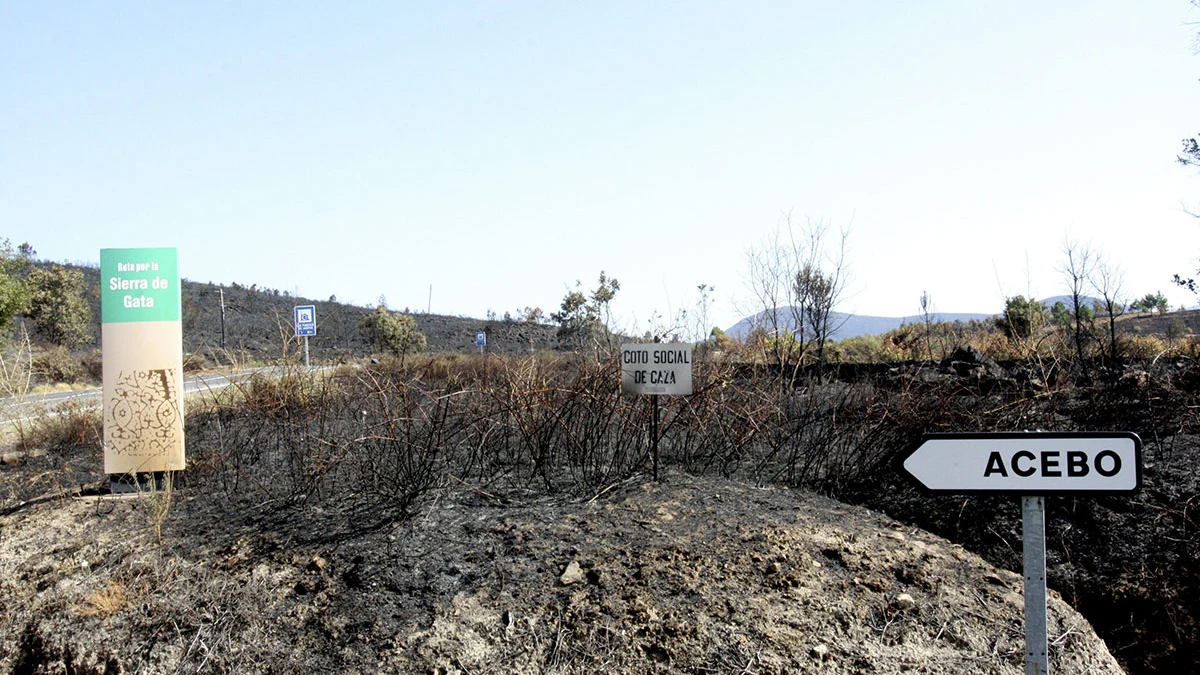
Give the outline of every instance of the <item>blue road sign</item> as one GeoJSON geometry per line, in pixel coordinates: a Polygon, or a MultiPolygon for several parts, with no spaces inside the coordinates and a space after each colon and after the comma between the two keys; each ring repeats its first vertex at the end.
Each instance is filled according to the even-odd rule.
{"type": "Polygon", "coordinates": [[[475,336],[476,342],[476,346],[481,348],[485,347],[486,343],[486,332],[477,332],[475,336]]]}
{"type": "Polygon", "coordinates": [[[312,305],[294,306],[295,332],[296,336],[301,337],[316,336],[316,329],[315,306],[312,305]]]}

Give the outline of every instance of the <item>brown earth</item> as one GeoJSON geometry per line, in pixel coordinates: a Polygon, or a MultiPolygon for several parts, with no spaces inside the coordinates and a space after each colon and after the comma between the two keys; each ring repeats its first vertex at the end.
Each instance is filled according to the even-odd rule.
{"type": "MultiPolygon", "coordinates": [[[[70,496],[71,490],[9,507],[0,518],[0,672],[14,673],[536,673],[1023,673],[1022,587],[1019,575],[996,569],[957,545],[869,511],[796,490],[774,489],[671,472],[658,484],[639,474],[585,499],[488,493],[460,484],[434,491],[411,520],[359,528],[345,500],[288,509],[185,488],[127,496],[70,496]]],[[[1053,673],[1122,673],[1088,623],[1052,592],[1049,625],[1053,673]]],[[[95,476],[95,458],[36,459],[1,468],[9,485],[46,476],[95,476]]]]}

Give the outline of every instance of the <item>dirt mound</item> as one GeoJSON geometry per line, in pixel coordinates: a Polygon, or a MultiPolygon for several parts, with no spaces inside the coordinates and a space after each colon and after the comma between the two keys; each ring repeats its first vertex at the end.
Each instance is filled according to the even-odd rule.
{"type": "MultiPolygon", "coordinates": [[[[1022,581],[954,545],[871,512],[804,493],[668,473],[663,484],[632,478],[586,501],[489,495],[463,488],[442,492],[405,524],[328,537],[346,515],[324,507],[249,506],[183,489],[171,494],[69,499],[34,504],[0,519],[0,671],[16,673],[369,672],[436,673],[795,673],[1023,673],[1022,581]]],[[[1120,673],[1120,668],[1086,622],[1052,593],[1049,622],[1053,673],[1120,673]]]]}

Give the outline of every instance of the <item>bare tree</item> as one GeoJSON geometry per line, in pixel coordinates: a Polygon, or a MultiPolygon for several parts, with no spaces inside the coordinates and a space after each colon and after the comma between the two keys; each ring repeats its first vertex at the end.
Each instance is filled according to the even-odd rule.
{"type": "Polygon", "coordinates": [[[688,313],[685,307],[679,310],[672,316],[666,316],[656,310],[651,313],[647,320],[647,329],[643,335],[644,340],[675,342],[682,340],[682,335],[686,335],[690,330],[688,326],[688,313]]]}
{"type": "Polygon", "coordinates": [[[827,226],[821,221],[807,221],[798,232],[788,214],[762,245],[749,250],[747,286],[753,296],[755,317],[752,329],[765,337],[762,347],[764,358],[780,368],[781,386],[794,382],[811,350],[815,350],[817,363],[823,366],[826,359],[825,346],[830,337],[845,321],[834,312],[844,293],[849,278],[845,255],[848,232],[842,231],[835,250],[829,251],[827,245],[827,226]]]}
{"type": "Polygon", "coordinates": [[[535,335],[537,325],[541,323],[545,317],[544,312],[541,307],[533,307],[527,306],[517,312],[517,320],[523,324],[528,334],[529,349],[531,354],[535,353],[535,335]]]}
{"type": "Polygon", "coordinates": [[[818,368],[818,373],[823,371],[826,361],[825,347],[828,340],[846,321],[846,317],[835,315],[835,309],[844,294],[848,272],[845,259],[845,252],[848,232],[842,231],[835,250],[831,252],[826,250],[825,240],[827,228],[824,223],[809,222],[807,228],[806,250],[809,256],[796,274],[794,286],[794,296],[800,309],[801,327],[811,329],[811,338],[816,347],[818,368]]]}
{"type": "Polygon", "coordinates": [[[699,294],[693,319],[692,335],[694,340],[698,342],[706,341],[710,336],[713,326],[709,324],[710,318],[710,310],[714,302],[713,294],[716,288],[706,283],[702,283],[696,286],[699,294]]]}
{"type": "Polygon", "coordinates": [[[1064,259],[1059,268],[1067,285],[1071,306],[1074,327],[1073,332],[1073,339],[1078,360],[1086,376],[1088,369],[1085,358],[1087,339],[1090,333],[1090,317],[1091,309],[1085,301],[1084,293],[1089,283],[1096,257],[1090,248],[1068,238],[1064,243],[1063,250],[1064,259]]]}
{"type": "Polygon", "coordinates": [[[751,321],[751,334],[763,336],[761,347],[764,360],[779,367],[781,374],[793,363],[793,378],[803,352],[803,334],[797,342],[793,327],[797,324],[790,280],[795,272],[796,249],[791,230],[790,214],[771,233],[761,245],[751,248],[747,254],[748,271],[746,285],[752,296],[751,321]]]}
{"type": "Polygon", "coordinates": [[[1123,271],[1106,259],[1100,257],[1097,261],[1092,279],[1092,287],[1099,296],[1099,308],[1105,315],[1108,331],[1110,357],[1114,363],[1119,359],[1120,355],[1115,326],[1117,318],[1126,312],[1123,286],[1124,276],[1123,271]]]}
{"type": "Polygon", "coordinates": [[[610,350],[619,346],[619,339],[614,330],[612,318],[611,303],[620,287],[619,281],[614,277],[609,278],[603,270],[599,274],[598,286],[590,295],[591,304],[594,308],[594,313],[601,324],[598,331],[599,335],[594,337],[599,347],[602,338],[603,346],[610,350]]]}
{"type": "Polygon", "coordinates": [[[923,290],[919,300],[922,320],[925,328],[925,336],[928,358],[931,363],[934,359],[933,355],[932,336],[932,327],[933,311],[932,302],[929,293],[923,290]]]}

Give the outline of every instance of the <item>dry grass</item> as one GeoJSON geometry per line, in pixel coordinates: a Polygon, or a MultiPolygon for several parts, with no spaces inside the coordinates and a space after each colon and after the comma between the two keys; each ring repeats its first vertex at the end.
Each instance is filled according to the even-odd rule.
{"type": "Polygon", "coordinates": [[[94,384],[84,383],[75,383],[58,382],[51,384],[42,384],[35,386],[29,394],[38,395],[56,393],[63,393],[77,391],[81,391],[94,388],[94,384]]]}
{"type": "Polygon", "coordinates": [[[131,599],[131,594],[125,585],[116,579],[110,578],[103,587],[88,594],[84,597],[82,604],[76,606],[70,611],[77,616],[92,617],[107,619],[117,614],[129,604],[131,599]]]}
{"type": "Polygon", "coordinates": [[[102,447],[103,431],[101,413],[99,409],[86,408],[73,402],[68,402],[52,414],[39,418],[20,435],[15,447],[18,452],[66,452],[79,451],[100,452],[102,447]]]}
{"type": "Polygon", "coordinates": [[[146,510],[148,523],[157,543],[161,546],[163,539],[163,529],[172,506],[174,494],[174,485],[175,477],[174,472],[166,472],[162,474],[157,474],[150,479],[146,489],[142,491],[141,496],[146,510]],[[161,477],[161,488],[159,483],[161,477]]]}

